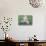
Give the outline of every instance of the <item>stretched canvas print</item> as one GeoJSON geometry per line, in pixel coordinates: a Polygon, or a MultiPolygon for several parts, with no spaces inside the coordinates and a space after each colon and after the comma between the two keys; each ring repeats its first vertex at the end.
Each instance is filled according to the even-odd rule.
{"type": "Polygon", "coordinates": [[[18,24],[21,25],[32,25],[32,15],[24,15],[26,16],[22,15],[19,15],[18,18],[18,24]]]}

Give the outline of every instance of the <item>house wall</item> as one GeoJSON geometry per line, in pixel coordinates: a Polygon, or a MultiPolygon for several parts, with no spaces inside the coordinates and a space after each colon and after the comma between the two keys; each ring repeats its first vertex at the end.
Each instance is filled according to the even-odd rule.
{"type": "MultiPolygon", "coordinates": [[[[45,28],[46,26],[45,26],[46,25],[45,22],[46,20],[45,20],[45,16],[46,16],[46,8],[43,7],[40,7],[40,8],[33,8],[33,7],[31,7],[31,5],[30,5],[28,0],[0,0],[0,16],[2,16],[0,17],[1,20],[1,17],[3,18],[5,15],[6,17],[12,17],[14,19],[12,20],[12,26],[11,26],[10,31],[7,32],[11,35],[11,37],[13,37],[14,39],[16,39],[16,40],[28,40],[29,39],[29,37],[33,37],[34,34],[36,34],[37,35],[37,39],[39,39],[39,40],[46,40],[45,36],[46,37],[45,34],[46,34],[45,32],[46,28],[45,28]],[[19,15],[32,15],[33,16],[33,24],[28,26],[20,26],[20,25],[18,25],[18,17],[19,15]]],[[[1,36],[0,36],[0,39],[4,39],[4,36],[3,36],[4,35],[3,31],[0,31],[0,34],[1,36]],[[3,35],[2,35],[3,32],[3,35]],[[3,37],[2,37],[3,36],[3,37]]],[[[0,30],[1,30],[1,29],[0,30]]]]}

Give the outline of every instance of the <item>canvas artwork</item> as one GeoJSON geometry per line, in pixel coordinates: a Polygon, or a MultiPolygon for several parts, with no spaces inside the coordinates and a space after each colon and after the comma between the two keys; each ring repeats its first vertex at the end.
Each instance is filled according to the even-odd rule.
{"type": "Polygon", "coordinates": [[[21,25],[32,25],[32,15],[24,15],[26,16],[22,15],[19,15],[18,18],[18,24],[21,25]]]}

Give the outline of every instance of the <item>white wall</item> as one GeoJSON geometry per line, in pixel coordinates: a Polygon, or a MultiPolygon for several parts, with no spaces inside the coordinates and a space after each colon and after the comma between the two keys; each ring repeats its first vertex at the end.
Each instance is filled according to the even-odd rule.
{"type": "MultiPolygon", "coordinates": [[[[10,34],[11,35],[15,38],[13,39],[22,40],[26,40],[30,37],[31,37],[35,34],[36,34],[38,39],[40,40],[44,40],[45,38],[45,33],[44,35],[45,31],[45,27],[44,29],[45,25],[45,20],[46,22],[45,18],[46,12],[46,8],[32,8],[30,5],[28,0],[0,0],[0,16],[6,16],[13,17],[13,20],[11,28],[9,32],[10,34]],[[20,15],[32,15],[33,17],[33,25],[29,26],[19,26],[18,23],[18,16],[20,15]]],[[[2,39],[2,35],[1,38],[0,39],[2,39]]],[[[2,31],[1,30],[1,32],[2,32],[2,31]]]]}
{"type": "Polygon", "coordinates": [[[44,27],[45,25],[44,32],[44,39],[46,39],[46,14],[45,16],[45,22],[44,27]]]}

